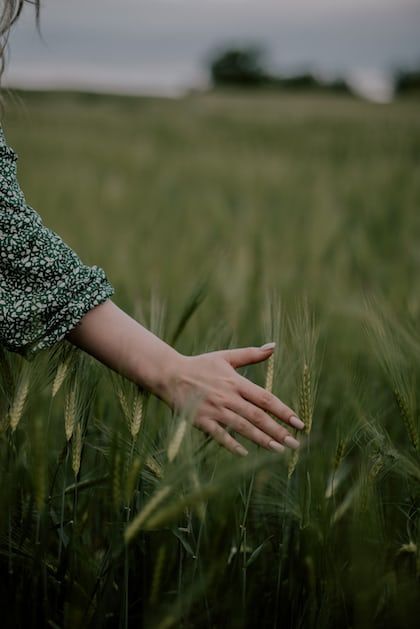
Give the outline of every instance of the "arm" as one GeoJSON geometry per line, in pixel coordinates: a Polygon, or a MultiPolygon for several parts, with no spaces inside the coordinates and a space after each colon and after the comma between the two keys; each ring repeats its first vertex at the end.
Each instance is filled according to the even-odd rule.
{"type": "Polygon", "coordinates": [[[272,344],[266,348],[246,348],[216,351],[194,356],[184,356],[133,319],[111,301],[111,299],[90,310],[67,336],[68,340],[109,367],[149,390],[174,409],[181,409],[193,397],[198,396],[199,401],[194,418],[194,425],[212,436],[232,453],[246,455],[247,451],[223,426],[227,426],[269,450],[284,451],[284,445],[295,449],[299,444],[282,425],[270,417],[269,412],[294,428],[302,429],[303,425],[293,411],[272,394],[237,373],[236,368],[265,360],[270,356],[274,348],[272,344]]]}

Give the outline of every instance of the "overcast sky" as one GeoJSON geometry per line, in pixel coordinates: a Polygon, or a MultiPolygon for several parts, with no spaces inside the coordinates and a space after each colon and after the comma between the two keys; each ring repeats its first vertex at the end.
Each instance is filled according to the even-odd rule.
{"type": "Polygon", "coordinates": [[[5,77],[5,84],[38,87],[54,85],[123,91],[171,91],[206,83],[206,59],[216,49],[226,44],[262,43],[267,52],[267,61],[274,70],[290,72],[306,69],[329,74],[344,74],[374,82],[397,67],[420,63],[420,0],[43,0],[41,14],[42,41],[35,28],[33,7],[28,3],[11,33],[9,63],[5,77]]]}

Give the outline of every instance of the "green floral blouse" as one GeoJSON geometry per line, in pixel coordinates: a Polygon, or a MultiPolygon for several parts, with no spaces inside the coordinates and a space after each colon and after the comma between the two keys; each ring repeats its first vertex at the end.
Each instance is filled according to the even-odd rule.
{"type": "Polygon", "coordinates": [[[8,145],[0,125],[0,344],[30,360],[41,350],[50,347],[64,338],[69,331],[77,325],[89,310],[103,302],[114,293],[114,289],[109,282],[104,271],[98,266],[86,267],[72,249],[68,247],[56,233],[43,225],[40,215],[26,202],[17,180],[17,154],[8,145]]]}

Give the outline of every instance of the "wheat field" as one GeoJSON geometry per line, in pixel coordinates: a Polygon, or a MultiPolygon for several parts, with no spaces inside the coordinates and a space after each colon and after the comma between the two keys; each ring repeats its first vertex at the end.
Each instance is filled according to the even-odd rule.
{"type": "Polygon", "coordinates": [[[246,443],[251,455],[236,459],[191,425],[189,414],[174,415],[162,402],[64,341],[29,362],[0,348],[0,566],[3,627],[75,627],[228,628],[406,628],[416,626],[420,608],[420,246],[420,113],[417,101],[407,100],[383,106],[345,97],[220,91],[210,94],[191,94],[180,100],[15,91],[8,94],[4,129],[9,143],[18,154],[18,176],[27,201],[85,262],[102,266],[115,288],[114,302],[185,354],[277,341],[272,360],[240,371],[296,408],[307,426],[301,450],[279,455],[246,443]]]}

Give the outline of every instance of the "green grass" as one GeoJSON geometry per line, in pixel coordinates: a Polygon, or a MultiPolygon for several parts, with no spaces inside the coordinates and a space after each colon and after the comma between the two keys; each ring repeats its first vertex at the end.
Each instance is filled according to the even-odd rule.
{"type": "MultiPolygon", "coordinates": [[[[277,340],[272,391],[313,423],[298,457],[263,452],[247,443],[252,456],[237,461],[193,427],[178,428],[179,422],[161,402],[145,394],[140,431],[134,435],[132,413],[140,401],[137,389],[65,342],[39,356],[29,368],[17,354],[1,353],[0,459],[2,484],[0,495],[0,562],[2,615],[10,626],[95,627],[265,627],[415,627],[419,612],[420,534],[419,386],[420,382],[420,112],[414,99],[381,106],[345,97],[238,93],[226,91],[174,100],[51,93],[10,94],[3,126],[9,143],[19,155],[18,176],[27,201],[86,263],[102,265],[115,288],[115,302],[186,354],[277,340]],[[77,390],[74,435],[66,442],[65,419],[73,386],[77,390]],[[59,365],[68,359],[64,384],[53,398],[50,391],[59,365]],[[14,432],[8,424],[19,409],[23,412],[14,432]],[[82,444],[80,471],[77,467],[78,434],[82,444]]],[[[241,372],[263,385],[266,365],[258,365],[241,372]]]]}

